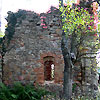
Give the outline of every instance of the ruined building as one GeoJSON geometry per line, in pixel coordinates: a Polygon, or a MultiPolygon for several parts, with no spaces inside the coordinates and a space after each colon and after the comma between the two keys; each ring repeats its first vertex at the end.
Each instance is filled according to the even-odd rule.
{"type": "MultiPolygon", "coordinates": [[[[11,84],[14,82],[18,82],[18,81],[24,84],[30,83],[35,84],[37,83],[42,84],[46,84],[46,82],[53,84],[62,84],[63,82],[64,62],[61,49],[61,36],[62,32],[61,27],[61,22],[60,17],[59,10],[53,7],[51,7],[51,9],[46,13],[36,14],[35,12],[29,11],[20,10],[16,13],[8,12],[8,19],[7,17],[8,24],[8,28],[5,30],[8,37],[9,33],[13,33],[13,38],[11,38],[9,44],[8,49],[11,49],[5,54],[4,59],[3,76],[3,80],[5,84],[11,84]]],[[[95,52],[91,54],[91,52],[89,53],[88,51],[87,55],[83,56],[81,62],[77,63],[73,69],[73,85],[77,85],[77,86],[74,90],[75,92],[75,89],[77,93],[86,93],[84,94],[90,93],[94,93],[90,91],[95,91],[95,93],[98,89],[97,87],[98,81],[98,79],[96,70],[92,70],[97,67],[96,66],[95,57],[95,52]],[[91,64],[92,62],[92,66],[91,68],[91,64]]],[[[81,51],[84,52],[84,51],[85,50],[81,51]]]]}

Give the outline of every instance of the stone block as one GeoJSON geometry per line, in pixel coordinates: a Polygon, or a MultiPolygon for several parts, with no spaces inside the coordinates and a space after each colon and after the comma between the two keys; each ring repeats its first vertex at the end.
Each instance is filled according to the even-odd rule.
{"type": "Polygon", "coordinates": [[[26,25],[27,24],[28,26],[29,22],[28,20],[22,20],[22,24],[26,25]]]}

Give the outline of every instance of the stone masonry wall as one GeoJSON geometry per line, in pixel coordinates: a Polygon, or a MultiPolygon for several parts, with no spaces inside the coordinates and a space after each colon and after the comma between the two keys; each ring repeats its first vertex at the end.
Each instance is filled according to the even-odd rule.
{"type": "MultiPolygon", "coordinates": [[[[14,82],[18,81],[24,84],[30,83],[34,84],[36,83],[43,84],[46,82],[44,74],[45,70],[45,66],[44,65],[45,61],[49,61],[53,62],[54,66],[54,80],[50,82],[57,83],[61,83],[63,82],[63,78],[64,64],[63,58],[61,50],[61,36],[62,32],[61,27],[61,23],[58,9],[51,7],[51,9],[46,13],[42,13],[39,15],[34,12],[28,11],[25,12],[25,14],[24,18],[20,16],[20,17],[17,18],[17,22],[15,28],[15,32],[9,46],[9,48],[13,48],[8,52],[6,54],[4,60],[5,65],[4,68],[4,74],[3,79],[6,84],[11,84],[14,82]]],[[[79,95],[83,93],[83,95],[87,93],[87,89],[90,88],[91,90],[92,91],[97,90],[97,82],[96,71],[93,70],[93,67],[90,68],[88,72],[88,69],[91,64],[89,62],[91,58],[90,56],[88,60],[86,56],[85,58],[83,55],[82,62],[75,63],[75,68],[73,68],[73,85],[77,85],[77,88],[74,88],[74,92],[79,95]],[[93,77],[93,81],[92,79],[93,77]]],[[[92,62],[93,64],[93,61],[96,62],[94,57],[92,62]]],[[[10,24],[11,23],[8,23],[8,28],[10,24]]],[[[95,65],[92,65],[96,67],[96,65],[94,62],[95,65]]]]}
{"type": "Polygon", "coordinates": [[[61,46],[61,31],[59,19],[59,12],[55,11],[57,12],[54,14],[50,12],[51,13],[45,14],[40,14],[40,16],[37,14],[33,12],[27,11],[25,19],[20,19],[22,18],[17,19],[16,27],[15,28],[15,32],[12,40],[11,41],[9,48],[12,46],[15,46],[6,54],[5,58],[4,75],[4,82],[8,84],[9,83],[11,83],[15,81],[20,81],[23,83],[28,83],[30,82],[35,83],[33,82],[40,83],[44,83],[44,63],[43,58],[49,56],[54,57],[55,72],[55,76],[54,81],[58,83],[62,82],[63,80],[63,59],[60,46],[61,46]]]}

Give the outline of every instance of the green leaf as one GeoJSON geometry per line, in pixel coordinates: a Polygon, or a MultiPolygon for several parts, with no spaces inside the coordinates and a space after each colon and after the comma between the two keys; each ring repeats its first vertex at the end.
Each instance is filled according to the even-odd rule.
{"type": "Polygon", "coordinates": [[[17,95],[13,94],[10,95],[15,99],[17,98],[17,95]]]}
{"type": "Polygon", "coordinates": [[[63,7],[61,6],[59,10],[62,12],[63,12],[63,7]]]}

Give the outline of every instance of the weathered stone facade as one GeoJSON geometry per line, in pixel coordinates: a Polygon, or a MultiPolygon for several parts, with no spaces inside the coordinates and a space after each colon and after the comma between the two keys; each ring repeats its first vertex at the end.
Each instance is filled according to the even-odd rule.
{"type": "Polygon", "coordinates": [[[15,31],[12,41],[11,39],[10,47],[14,45],[14,48],[10,49],[12,50],[8,52],[5,57],[4,78],[5,82],[7,83],[15,81],[19,81],[27,83],[31,82],[34,83],[34,82],[39,83],[44,83],[44,65],[45,61],[52,61],[52,65],[53,63],[55,67],[54,69],[55,73],[54,80],[55,83],[59,83],[63,81],[63,59],[61,51],[61,29],[59,19],[59,14],[53,14],[51,13],[47,15],[48,14],[40,14],[40,16],[33,12],[27,11],[26,13],[26,17],[25,19],[20,19],[22,18],[17,19],[16,28],[15,26],[15,31]],[[44,26],[41,24],[43,24],[47,25],[45,29],[44,26]],[[21,20],[21,24],[20,25],[20,20],[21,20]],[[52,58],[54,59],[51,59],[52,58]]]}
{"type": "MultiPolygon", "coordinates": [[[[30,83],[35,83],[44,84],[45,82],[56,83],[62,83],[63,81],[64,63],[61,48],[61,36],[62,32],[61,27],[61,23],[59,14],[59,10],[56,10],[58,9],[52,7],[50,11],[47,12],[49,13],[43,13],[39,15],[33,12],[29,11],[25,11],[25,15],[23,19],[21,16],[17,18],[17,20],[15,28],[15,32],[9,46],[9,48],[13,48],[8,52],[7,52],[4,58],[4,64],[5,62],[4,70],[4,74],[3,79],[6,84],[11,84],[14,82],[19,81],[23,83],[23,84],[30,83]],[[54,77],[52,77],[51,72],[53,71],[54,77]],[[52,69],[52,65],[54,66],[53,70],[52,69]]],[[[96,67],[95,54],[93,57],[89,56],[88,55],[90,53],[91,56],[91,52],[88,52],[88,54],[85,54],[88,56],[83,56],[82,58],[82,62],[80,62],[76,63],[75,68],[73,68],[73,84],[77,85],[77,87],[75,87],[74,91],[76,94],[80,94],[80,93],[84,95],[88,93],[94,93],[90,91],[96,91],[98,90],[97,85],[97,74],[96,70],[93,70],[93,67],[96,67]],[[91,65],[92,62],[92,66],[91,65]]],[[[10,24],[11,23],[8,23],[8,28],[10,24]]],[[[10,13],[9,16],[10,18],[10,13]]],[[[82,52],[85,50],[81,51],[82,52]]]]}

